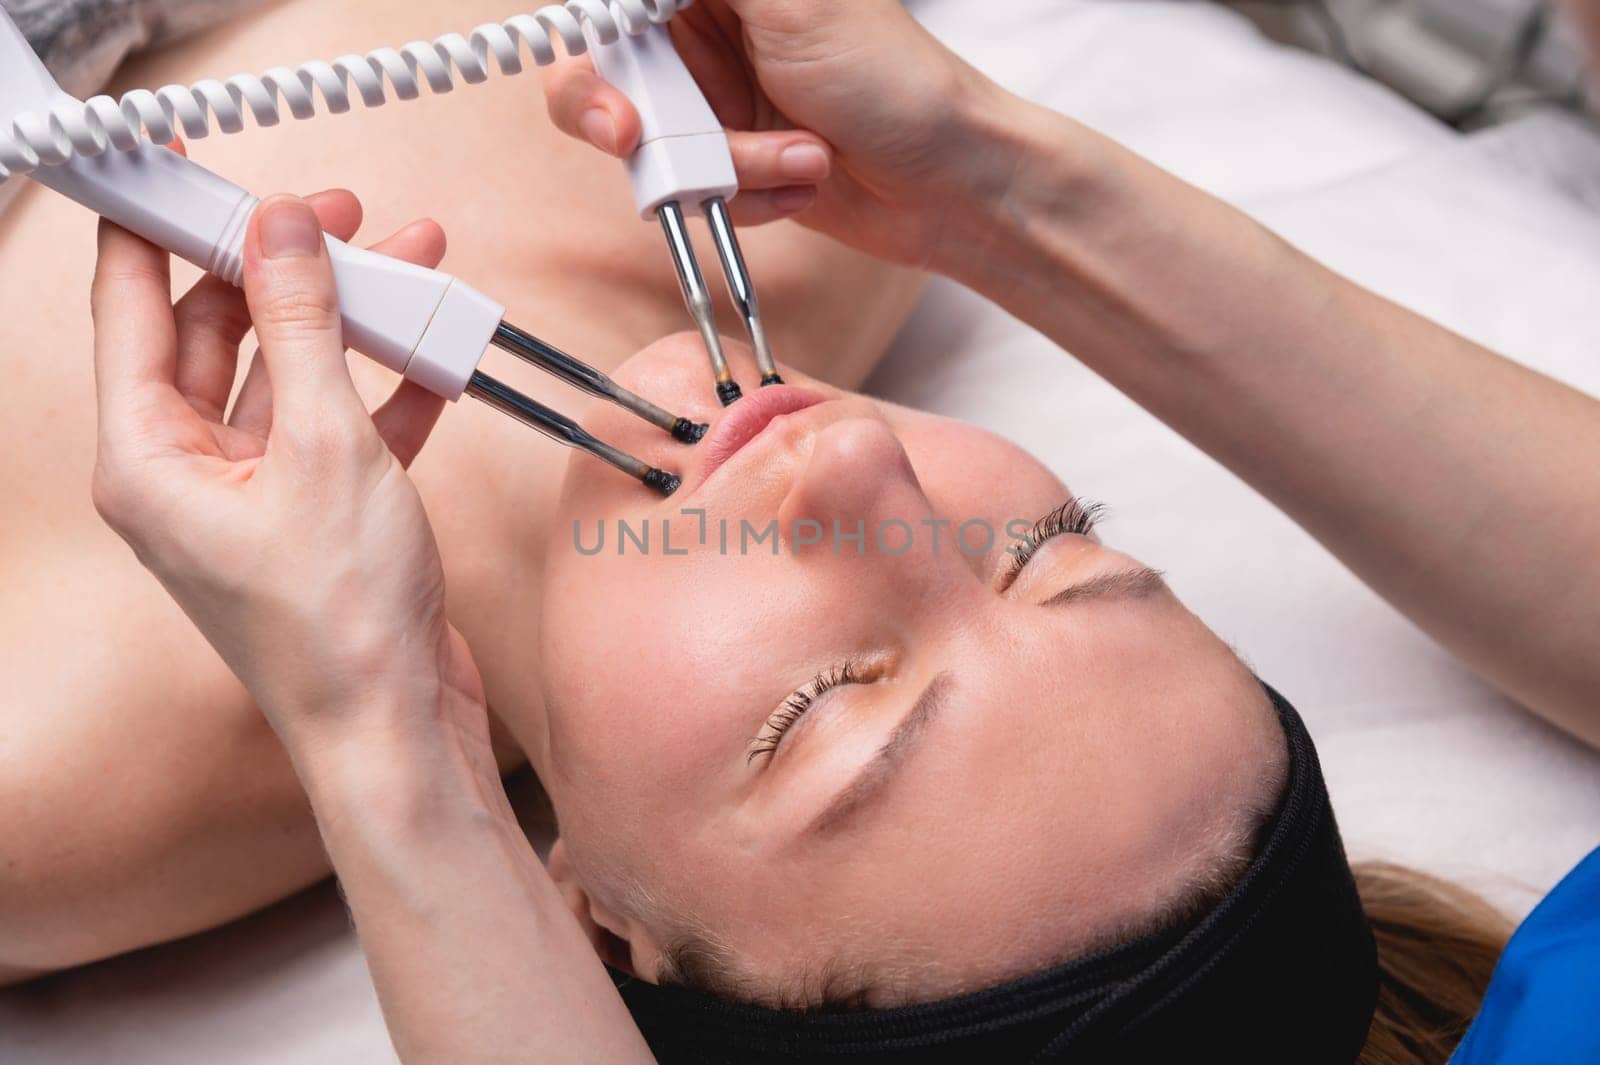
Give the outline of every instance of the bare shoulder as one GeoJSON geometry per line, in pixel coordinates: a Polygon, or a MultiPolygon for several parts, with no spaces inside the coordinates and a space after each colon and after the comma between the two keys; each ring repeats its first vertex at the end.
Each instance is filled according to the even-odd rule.
{"type": "Polygon", "coordinates": [[[0,527],[0,571],[28,555],[29,540],[52,526],[60,540],[75,539],[94,515],[87,502],[88,477],[94,460],[94,400],[87,282],[95,255],[95,220],[88,213],[36,187],[23,187],[0,228],[0,312],[4,341],[0,346],[0,371],[8,382],[8,416],[0,421],[0,448],[14,459],[0,465],[0,490],[7,501],[0,527]]]}

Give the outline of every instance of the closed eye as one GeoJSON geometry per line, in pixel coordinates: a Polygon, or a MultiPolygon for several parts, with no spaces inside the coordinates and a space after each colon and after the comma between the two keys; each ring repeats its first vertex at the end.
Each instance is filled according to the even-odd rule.
{"type": "Polygon", "coordinates": [[[1071,499],[1060,507],[1041,518],[1008,550],[1011,558],[1000,580],[999,591],[1004,592],[1013,585],[1040,549],[1051,540],[1064,535],[1086,536],[1093,532],[1107,508],[1102,504],[1083,500],[1071,499]]]}
{"type": "Polygon", "coordinates": [[[770,757],[775,753],[784,736],[794,724],[810,710],[823,695],[835,688],[850,684],[867,683],[854,664],[848,663],[818,675],[805,685],[791,694],[765,723],[760,734],[752,741],[747,764],[764,755],[770,757]]]}

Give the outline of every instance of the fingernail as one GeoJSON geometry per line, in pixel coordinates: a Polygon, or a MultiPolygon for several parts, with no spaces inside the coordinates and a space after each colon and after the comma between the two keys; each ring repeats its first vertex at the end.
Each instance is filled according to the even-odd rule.
{"type": "Polygon", "coordinates": [[[609,153],[615,153],[616,149],[617,135],[615,125],[608,111],[603,108],[596,107],[587,111],[580,117],[579,126],[584,135],[592,144],[609,153]]]}
{"type": "Polygon", "coordinates": [[[817,197],[817,189],[810,187],[793,187],[778,190],[773,193],[773,204],[780,211],[784,213],[795,213],[806,209],[812,205],[817,197]]]}
{"type": "Polygon", "coordinates": [[[786,148],[779,155],[779,169],[784,178],[799,182],[817,182],[826,178],[830,170],[830,157],[824,149],[813,143],[800,143],[786,148]]]}
{"type": "Polygon", "coordinates": [[[268,259],[282,259],[310,257],[319,253],[323,245],[323,236],[319,221],[309,207],[302,202],[292,200],[267,205],[259,224],[262,252],[268,259]]]}

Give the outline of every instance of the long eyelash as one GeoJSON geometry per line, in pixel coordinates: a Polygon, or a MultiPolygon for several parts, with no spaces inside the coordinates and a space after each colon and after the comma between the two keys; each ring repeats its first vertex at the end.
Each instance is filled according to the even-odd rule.
{"type": "Polygon", "coordinates": [[[1016,548],[1001,585],[1002,591],[1011,586],[1040,548],[1051,539],[1063,535],[1088,535],[1096,528],[1106,511],[1105,504],[1084,500],[1072,499],[1037,521],[1032,528],[1021,540],[1020,547],[1016,548]]]}
{"type": "Polygon", "coordinates": [[[820,673],[804,686],[789,696],[783,705],[766,723],[761,734],[753,741],[747,760],[747,765],[761,755],[775,752],[784,735],[812,706],[823,694],[834,688],[849,684],[863,683],[854,664],[848,664],[820,673]]]}

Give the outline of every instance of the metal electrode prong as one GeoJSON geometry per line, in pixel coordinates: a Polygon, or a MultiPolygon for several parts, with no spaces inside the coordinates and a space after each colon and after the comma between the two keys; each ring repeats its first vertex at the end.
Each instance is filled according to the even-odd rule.
{"type": "Polygon", "coordinates": [[[705,212],[722,264],[732,300],[746,327],[761,374],[761,385],[783,384],[762,322],[756,293],[725,200],[719,196],[706,201],[705,212]]]}
{"type": "Polygon", "coordinates": [[[480,371],[473,374],[466,389],[466,393],[564,445],[590,454],[634,478],[664,496],[670,496],[681,486],[681,477],[654,467],[594,437],[574,421],[480,371]]]}
{"type": "Polygon", "coordinates": [[[711,362],[718,398],[725,407],[742,398],[742,390],[734,379],[724,351],[715,318],[713,303],[695,255],[682,209],[677,201],[661,204],[657,211],[676,269],[687,307],[702,335],[711,362]]]}
{"type": "Polygon", "coordinates": [[[492,341],[494,345],[547,372],[588,394],[608,400],[666,431],[682,443],[695,444],[704,436],[707,426],[672,414],[616,383],[606,374],[511,324],[502,322],[492,341]]]}

